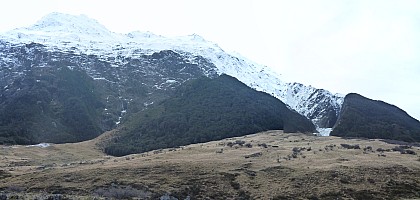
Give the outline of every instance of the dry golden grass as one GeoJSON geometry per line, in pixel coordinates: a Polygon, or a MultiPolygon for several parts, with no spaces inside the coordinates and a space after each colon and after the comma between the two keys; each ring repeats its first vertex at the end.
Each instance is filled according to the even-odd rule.
{"type": "Polygon", "coordinates": [[[404,198],[413,199],[420,196],[420,151],[418,147],[411,148],[417,155],[402,154],[392,151],[383,153],[386,157],[380,155],[376,148],[390,149],[396,146],[378,140],[344,139],[336,137],[319,137],[300,134],[287,134],[280,131],[270,131],[247,136],[185,146],[186,147],[130,155],[123,157],[113,157],[103,154],[96,145],[107,138],[112,132],[94,140],[72,144],[55,144],[46,148],[17,146],[13,147],[1,147],[0,160],[0,167],[5,175],[0,180],[0,189],[19,188],[28,193],[57,193],[88,196],[93,195],[98,188],[108,188],[118,186],[130,186],[140,190],[149,192],[147,196],[153,199],[167,193],[182,199],[189,195],[193,199],[338,199],[400,199],[404,198]],[[340,144],[359,144],[362,149],[343,149],[340,144]],[[234,143],[238,140],[251,144],[251,148],[238,145],[228,146],[229,141],[234,143]],[[295,147],[304,149],[292,156],[295,147]],[[373,151],[362,151],[365,146],[371,146],[373,151]],[[267,144],[267,149],[257,144],[267,144]]]}

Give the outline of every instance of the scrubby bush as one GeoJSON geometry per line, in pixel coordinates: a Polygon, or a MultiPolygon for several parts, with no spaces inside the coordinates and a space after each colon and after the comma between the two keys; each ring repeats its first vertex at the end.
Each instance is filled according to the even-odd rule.
{"type": "Polygon", "coordinates": [[[293,147],[292,151],[295,153],[299,153],[301,150],[301,148],[297,147],[293,147]]]}
{"type": "Polygon", "coordinates": [[[403,145],[399,145],[401,146],[396,146],[393,148],[392,149],[393,151],[397,151],[401,153],[402,154],[407,154],[416,155],[416,152],[412,150],[408,149],[412,147],[411,146],[403,145]]]}
{"type": "Polygon", "coordinates": [[[374,149],[370,146],[365,146],[367,147],[363,148],[363,151],[366,152],[370,151],[370,152],[374,149]]]}
{"type": "Polygon", "coordinates": [[[408,149],[403,152],[406,154],[416,155],[416,152],[412,150],[411,150],[408,149]]]}
{"type": "Polygon", "coordinates": [[[70,200],[70,199],[60,194],[52,194],[54,195],[49,195],[47,198],[47,200],[70,200]]]}
{"type": "Polygon", "coordinates": [[[2,193],[0,195],[0,200],[7,200],[7,198],[8,198],[6,194],[2,193]]]}
{"type": "Polygon", "coordinates": [[[237,140],[236,139],[235,144],[237,144],[241,146],[243,146],[246,142],[241,140],[237,140]]]}
{"type": "Polygon", "coordinates": [[[353,145],[347,144],[341,144],[342,147],[346,149],[360,149],[360,145],[358,144],[353,145]]]}
{"type": "Polygon", "coordinates": [[[251,143],[246,143],[244,146],[248,148],[252,148],[253,147],[251,143]]]}
{"type": "Polygon", "coordinates": [[[99,196],[104,197],[119,199],[127,199],[135,197],[142,198],[146,198],[150,196],[150,192],[133,188],[130,186],[111,186],[107,188],[99,188],[94,191],[95,194],[99,196]]]}
{"type": "Polygon", "coordinates": [[[251,155],[246,155],[245,158],[261,157],[262,155],[262,153],[260,152],[256,152],[258,153],[249,154],[251,155]]]}

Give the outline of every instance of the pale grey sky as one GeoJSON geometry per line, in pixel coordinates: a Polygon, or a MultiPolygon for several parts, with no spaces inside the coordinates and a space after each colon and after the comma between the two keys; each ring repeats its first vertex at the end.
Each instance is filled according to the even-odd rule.
{"type": "Polygon", "coordinates": [[[285,81],[299,82],[340,93],[356,92],[373,99],[379,99],[398,106],[414,117],[420,120],[420,1],[412,0],[277,0],[123,0],[114,1],[94,0],[2,0],[2,12],[0,12],[0,32],[31,25],[45,15],[52,12],[61,12],[71,14],[84,14],[99,21],[113,32],[125,33],[137,30],[148,31],[165,36],[186,35],[196,33],[211,41],[215,42],[228,51],[235,51],[257,62],[271,67],[281,74],[285,81]]]}

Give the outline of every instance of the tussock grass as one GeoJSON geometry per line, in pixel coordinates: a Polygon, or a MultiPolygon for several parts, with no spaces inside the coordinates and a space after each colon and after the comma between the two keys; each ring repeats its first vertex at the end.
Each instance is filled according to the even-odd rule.
{"type": "Polygon", "coordinates": [[[347,139],[336,137],[319,137],[302,134],[287,134],[280,131],[269,131],[251,135],[192,145],[119,157],[106,156],[96,145],[107,139],[106,135],[97,139],[80,143],[53,145],[46,148],[17,146],[13,147],[1,147],[0,166],[5,174],[0,181],[0,188],[6,189],[11,186],[22,188],[22,192],[63,194],[67,195],[96,196],[100,190],[103,194],[130,195],[143,194],[142,198],[154,199],[167,195],[182,199],[189,197],[193,199],[227,199],[232,198],[255,199],[264,199],[288,197],[296,199],[343,197],[347,199],[356,199],[367,196],[381,199],[413,198],[420,195],[420,169],[419,160],[420,148],[410,147],[418,155],[404,154],[394,151],[375,152],[377,148],[392,149],[396,145],[377,140],[347,139]],[[359,145],[361,149],[351,149],[345,148],[340,144],[359,145]],[[236,141],[243,141],[242,143],[251,145],[238,145],[236,141]],[[372,151],[363,151],[369,146],[372,151]],[[130,189],[124,194],[126,188],[130,189]]]}

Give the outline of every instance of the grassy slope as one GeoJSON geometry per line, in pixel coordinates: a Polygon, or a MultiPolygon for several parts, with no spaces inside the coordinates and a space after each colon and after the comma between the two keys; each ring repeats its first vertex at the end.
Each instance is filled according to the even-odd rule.
{"type": "MultiPolygon", "coordinates": [[[[418,155],[401,154],[397,152],[385,152],[386,157],[378,156],[378,152],[368,151],[364,153],[362,149],[342,149],[339,144],[358,144],[362,147],[372,146],[374,151],[378,148],[389,149],[395,146],[377,140],[343,139],[335,137],[317,137],[300,134],[285,134],[280,131],[270,131],[252,135],[205,143],[189,145],[181,148],[135,154],[117,158],[104,155],[93,145],[99,141],[95,140],[80,143],[55,145],[45,148],[16,146],[1,152],[0,167],[9,177],[0,179],[0,189],[12,194],[9,188],[18,188],[35,196],[46,192],[82,196],[94,195],[98,188],[125,188],[129,186],[146,192],[150,198],[154,199],[166,193],[183,200],[188,194],[193,199],[226,199],[230,198],[257,199],[306,199],[310,198],[327,199],[385,199],[412,198],[420,195],[420,161],[418,155]],[[285,159],[292,154],[293,147],[311,147],[311,151],[305,150],[298,154],[296,158],[285,159]],[[237,146],[229,147],[227,144],[238,140],[252,144],[251,148],[237,146]],[[255,153],[262,153],[259,157],[244,158],[255,153]],[[257,145],[262,143],[268,144],[268,149],[257,145]]],[[[420,153],[420,149],[413,146],[412,151],[420,153]]],[[[101,140],[107,139],[104,135],[101,140]]]]}

